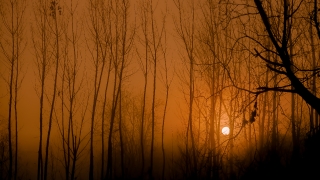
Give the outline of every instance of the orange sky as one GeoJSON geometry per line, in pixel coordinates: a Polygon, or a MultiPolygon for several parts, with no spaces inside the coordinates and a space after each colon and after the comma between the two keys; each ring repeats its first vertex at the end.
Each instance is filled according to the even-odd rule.
{"type": "MultiPolygon", "coordinates": [[[[32,30],[31,26],[36,28],[33,10],[35,7],[36,0],[32,3],[27,1],[27,6],[25,14],[25,30],[23,39],[26,44],[26,48],[22,55],[23,67],[22,71],[23,77],[23,81],[19,90],[18,109],[19,125],[18,123],[19,135],[19,155],[21,158],[21,166],[29,166],[33,170],[27,175],[34,178],[36,171],[37,156],[39,136],[39,97],[36,93],[39,89],[38,78],[36,74],[35,58],[31,32],[32,30]]],[[[187,68],[182,59],[185,55],[182,44],[175,30],[175,25],[173,19],[177,17],[177,12],[173,1],[169,0],[167,2],[159,0],[154,2],[158,4],[156,11],[155,19],[158,23],[161,17],[161,13],[167,6],[168,10],[166,24],[167,46],[168,75],[172,82],[170,88],[166,122],[165,127],[165,139],[168,144],[179,143],[174,141],[185,129],[188,112],[188,105],[186,101],[188,94],[183,94],[188,91],[185,83],[184,85],[180,78],[180,72],[187,68]]],[[[90,47],[89,22],[87,7],[87,2],[78,0],[79,5],[75,17],[79,33],[79,43],[78,45],[81,62],[81,76],[85,79],[82,89],[84,93],[92,93],[93,76],[94,71],[88,46],[90,47]]],[[[138,38],[136,38],[131,58],[132,62],[128,69],[127,74],[134,72],[124,83],[124,88],[132,98],[142,98],[143,90],[144,81],[143,74],[138,64],[137,55],[133,52],[137,51],[141,53],[144,52],[139,47],[139,43],[138,38]]],[[[0,126],[6,123],[8,115],[8,92],[7,85],[2,78],[0,81],[0,126]]],[[[158,114],[158,129],[157,136],[159,139],[160,129],[160,123],[162,119],[162,111],[165,99],[165,89],[159,73],[158,78],[157,98],[159,107],[158,114]]],[[[130,18],[129,24],[139,26],[140,16],[139,12],[138,1],[131,1],[130,18]]],[[[57,147],[59,143],[58,127],[55,120],[52,135],[52,148],[57,147]]],[[[147,109],[151,107],[152,93],[151,89],[152,85],[152,69],[150,68],[147,97],[148,101],[147,109]]],[[[202,78],[200,83],[198,84],[199,94],[203,93],[206,97],[209,93],[205,83],[202,78]]],[[[228,125],[229,121],[224,109],[222,112],[221,127],[228,125]]],[[[290,97],[284,96],[284,112],[289,112],[290,97]]],[[[8,79],[8,70],[6,66],[0,65],[0,69],[4,78],[8,79]]],[[[89,105],[88,116],[85,123],[87,130],[90,128],[90,118],[91,108],[89,105]]],[[[237,126],[236,133],[240,129],[242,116],[235,119],[237,126]]],[[[288,121],[283,121],[279,129],[284,130],[290,125],[288,121]]],[[[138,26],[136,36],[142,36],[141,30],[138,26]]],[[[50,109],[47,105],[45,111],[46,117],[50,109]]],[[[64,8],[70,5],[60,1],[64,8]]],[[[98,100],[102,102],[103,94],[101,93],[98,100]]],[[[45,131],[46,131],[48,122],[44,121],[45,131]]],[[[92,101],[92,94],[88,104],[91,105],[92,101]]],[[[0,54],[0,59],[5,59],[3,54],[0,54]]],[[[209,109],[204,111],[209,117],[209,109]]],[[[52,73],[47,79],[53,79],[52,73]]],[[[245,116],[249,117],[249,110],[245,116]]],[[[199,7],[196,12],[201,12],[199,7]]],[[[47,87],[48,94],[51,90],[47,87]]],[[[163,62],[159,64],[163,68],[163,62]]],[[[205,129],[202,123],[201,128],[205,129]]],[[[58,115],[60,110],[56,110],[58,115]]],[[[228,108],[229,102],[226,102],[228,108]]],[[[62,16],[65,14],[63,10],[62,16]]],[[[97,142],[99,138],[97,134],[97,142]]],[[[209,101],[206,105],[210,104],[209,101]]],[[[236,55],[241,56],[242,54],[236,55]]]]}
{"type": "MultiPolygon", "coordinates": [[[[30,177],[35,177],[36,171],[38,146],[39,140],[39,96],[35,93],[40,90],[36,72],[35,59],[31,33],[32,29],[36,27],[33,10],[36,6],[36,2],[27,2],[26,12],[24,18],[25,24],[25,30],[23,38],[26,48],[22,55],[23,67],[22,71],[23,77],[23,82],[19,90],[18,111],[19,122],[18,126],[19,132],[19,157],[21,157],[21,167],[26,166],[30,167],[29,172],[24,172],[30,177]]],[[[172,135],[176,136],[177,130],[181,129],[181,122],[180,117],[183,112],[184,104],[177,80],[174,74],[175,68],[179,67],[179,54],[177,53],[177,38],[174,37],[174,27],[171,19],[173,6],[171,1],[169,1],[166,27],[167,35],[167,59],[169,67],[169,79],[174,78],[170,89],[169,100],[165,131],[166,139],[173,141],[172,135]]],[[[85,71],[89,74],[93,72],[91,62],[89,59],[89,53],[86,49],[85,41],[88,37],[87,30],[88,19],[85,19],[87,12],[86,5],[87,1],[78,1],[76,21],[82,21],[77,25],[82,27],[79,47],[85,67],[85,71]]],[[[132,66],[136,68],[136,72],[125,82],[125,88],[131,91],[133,96],[142,95],[143,91],[143,76],[137,65],[132,66]]],[[[8,92],[7,85],[1,78],[0,85],[0,110],[1,124],[6,124],[6,120],[8,109],[8,92]]],[[[133,20],[139,16],[137,9],[137,3],[131,3],[130,16],[131,21],[130,24],[134,24],[133,20]]],[[[57,133],[57,127],[56,122],[54,122],[51,147],[53,148],[59,144],[53,140],[60,137],[57,133]]],[[[158,80],[158,97],[164,104],[164,93],[163,84],[158,80]]],[[[157,12],[164,11],[165,6],[164,1],[159,1],[157,12]]],[[[5,66],[1,66],[1,72],[4,72],[4,78],[8,78],[7,71],[5,66]]],[[[44,132],[47,128],[48,122],[44,121],[44,132]]],[[[148,99],[151,100],[151,90],[148,94],[148,99]]],[[[45,114],[48,114],[49,108],[45,108],[45,114]]],[[[69,6],[61,1],[62,6],[69,6]]],[[[133,58],[133,65],[138,62],[133,58]]],[[[87,80],[90,84],[91,79],[87,76],[87,80]]],[[[89,129],[89,118],[86,125],[89,129]]],[[[54,78],[50,74],[49,79],[54,78]]],[[[0,57],[4,59],[3,53],[0,57]]],[[[151,80],[148,85],[151,87],[151,80]]],[[[161,16],[157,13],[156,17],[161,16]]],[[[47,89],[48,93],[51,90],[47,89]]]]}

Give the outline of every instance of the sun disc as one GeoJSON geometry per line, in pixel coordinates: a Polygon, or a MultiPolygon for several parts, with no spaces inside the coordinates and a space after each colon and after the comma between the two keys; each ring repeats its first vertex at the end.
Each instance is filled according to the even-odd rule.
{"type": "Polygon", "coordinates": [[[228,135],[230,131],[229,127],[223,127],[222,130],[222,134],[224,135],[228,135]]]}

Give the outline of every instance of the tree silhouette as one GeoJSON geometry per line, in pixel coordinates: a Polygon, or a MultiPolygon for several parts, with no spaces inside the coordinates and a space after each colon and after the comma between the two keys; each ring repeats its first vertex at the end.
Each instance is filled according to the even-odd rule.
{"type": "MultiPolygon", "coordinates": [[[[289,52],[289,48],[295,44],[290,44],[290,39],[293,33],[293,24],[296,18],[295,17],[296,12],[301,8],[300,6],[293,8],[294,4],[289,4],[289,1],[284,0],[282,6],[282,11],[277,14],[281,23],[281,28],[280,32],[275,32],[275,24],[270,23],[272,17],[266,12],[265,8],[260,0],[254,0],[254,3],[270,40],[275,51],[266,47],[260,42],[256,43],[260,44],[265,51],[269,51],[273,53],[280,58],[280,62],[271,61],[264,56],[256,50],[256,55],[266,62],[268,68],[273,71],[279,74],[286,76],[290,82],[294,89],[290,89],[286,88],[291,86],[275,87],[258,87],[263,92],[273,90],[271,91],[276,91],[289,92],[296,93],[304,99],[310,106],[316,110],[319,115],[320,111],[320,99],[303,83],[307,80],[298,76],[297,73],[302,71],[311,72],[312,76],[319,73],[319,68],[301,69],[295,66],[294,62],[289,52]]],[[[314,20],[317,25],[317,19],[314,19],[314,20]]],[[[316,18],[318,13],[314,13],[316,18]]],[[[307,77],[308,80],[310,77],[307,77]]]]}
{"type": "Polygon", "coordinates": [[[307,165],[319,159],[319,117],[320,105],[319,92],[320,76],[319,55],[320,43],[319,0],[290,1],[286,0],[224,0],[220,1],[206,0],[175,0],[171,1],[153,0],[92,0],[63,2],[59,0],[41,0],[31,4],[26,1],[7,0],[0,4],[0,131],[0,179],[77,179],[81,178],[96,179],[232,179],[290,177],[299,177],[305,173],[316,174],[318,166],[307,165]],[[230,134],[225,136],[221,131],[224,126],[229,126],[230,134]],[[30,21],[30,31],[24,31],[30,21]],[[32,12],[34,16],[27,16],[26,12],[32,12]],[[23,81],[25,71],[28,82],[23,81]],[[38,100],[29,102],[36,96],[38,100]],[[35,91],[30,92],[33,85],[35,91]]]}
{"type": "Polygon", "coordinates": [[[0,17],[2,21],[1,26],[2,33],[8,36],[3,36],[0,42],[1,53],[5,56],[1,62],[3,67],[7,67],[8,68],[3,70],[9,74],[8,78],[6,78],[6,75],[1,73],[1,75],[4,79],[6,83],[9,90],[8,111],[8,146],[9,156],[8,179],[17,179],[18,169],[18,107],[17,109],[18,104],[19,90],[22,83],[22,74],[23,61],[22,54],[25,48],[25,46],[23,38],[25,25],[24,21],[25,9],[26,1],[11,1],[7,2],[1,3],[0,8],[0,17]]]}

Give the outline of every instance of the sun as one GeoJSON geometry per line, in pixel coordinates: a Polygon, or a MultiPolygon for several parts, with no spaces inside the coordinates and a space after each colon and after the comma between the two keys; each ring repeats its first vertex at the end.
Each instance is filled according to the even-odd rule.
{"type": "Polygon", "coordinates": [[[229,127],[223,127],[222,130],[222,134],[224,135],[228,135],[230,131],[229,127]]]}

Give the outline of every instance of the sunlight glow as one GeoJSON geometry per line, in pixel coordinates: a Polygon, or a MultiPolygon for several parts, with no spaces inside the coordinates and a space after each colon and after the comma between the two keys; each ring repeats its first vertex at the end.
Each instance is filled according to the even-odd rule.
{"type": "Polygon", "coordinates": [[[228,135],[230,131],[229,127],[223,127],[222,130],[222,134],[224,135],[228,135]]]}

